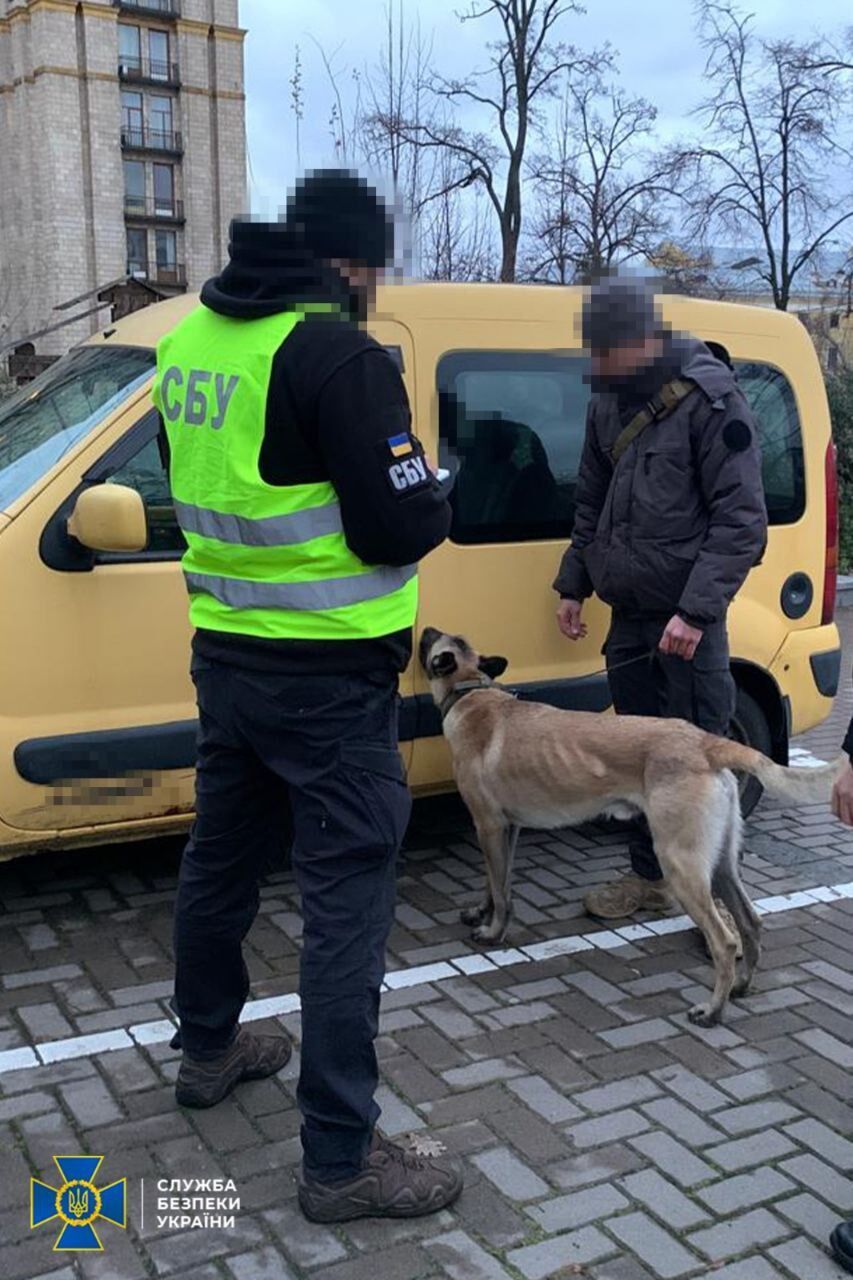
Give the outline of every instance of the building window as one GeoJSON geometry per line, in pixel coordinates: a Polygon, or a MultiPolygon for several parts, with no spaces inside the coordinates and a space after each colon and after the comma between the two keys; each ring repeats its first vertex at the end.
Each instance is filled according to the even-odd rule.
{"type": "Polygon", "coordinates": [[[132,277],[147,278],[148,274],[148,256],[147,233],[144,229],[127,228],[127,274],[132,277]]]}
{"type": "Polygon", "coordinates": [[[150,145],[159,149],[170,149],[174,144],[173,129],[172,98],[161,96],[152,96],[149,103],[150,145]]]}
{"type": "Polygon", "coordinates": [[[129,146],[142,147],[144,139],[143,118],[143,99],[141,93],[135,92],[123,91],[121,95],[122,117],[122,131],[129,146]]]}
{"type": "Polygon", "coordinates": [[[162,217],[175,217],[174,180],[174,169],[171,165],[156,163],[153,166],[154,208],[156,215],[162,217]]]}
{"type": "Polygon", "coordinates": [[[148,31],[149,49],[150,75],[152,79],[163,80],[170,80],[169,49],[169,37],[167,32],[152,29],[148,31]]]}
{"type": "Polygon", "coordinates": [[[125,74],[140,75],[142,68],[140,34],[140,27],[123,24],[119,24],[119,58],[120,66],[125,74]]]}
{"type": "Polygon", "coordinates": [[[128,212],[144,214],[146,206],[145,166],[142,161],[124,160],[125,207],[128,212]]]}
{"type": "Polygon", "coordinates": [[[177,258],[177,236],[175,231],[156,230],[155,235],[155,248],[158,280],[165,283],[178,283],[177,258]]]}

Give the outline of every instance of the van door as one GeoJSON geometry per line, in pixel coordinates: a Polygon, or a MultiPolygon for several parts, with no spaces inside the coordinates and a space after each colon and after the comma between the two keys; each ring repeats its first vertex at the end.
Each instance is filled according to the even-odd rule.
{"type": "Polygon", "coordinates": [[[87,452],[82,468],[64,472],[5,530],[0,555],[17,559],[15,608],[7,610],[2,629],[5,664],[3,732],[16,766],[0,800],[0,819],[17,830],[66,832],[79,828],[104,829],[192,810],[196,720],[194,691],[189,677],[190,635],[186,597],[179,562],[184,543],[174,517],[165,462],[159,443],[159,419],[146,398],[110,433],[116,444],[87,452]],[[134,555],[89,554],[66,535],[65,525],[78,494],[84,486],[117,483],[137,489],[146,505],[149,535],[146,549],[134,555]]]}
{"type": "MultiPolygon", "coordinates": [[[[604,710],[610,703],[601,654],[610,612],[596,599],[586,604],[587,639],[572,644],[559,633],[555,618],[558,599],[551,587],[570,537],[589,391],[585,378],[587,363],[580,352],[553,350],[553,327],[543,324],[510,325],[498,322],[471,326],[468,332],[486,339],[448,349],[448,337],[426,322],[417,336],[421,374],[432,377],[432,441],[442,465],[456,473],[451,538],[424,565],[419,623],[464,635],[481,652],[502,654],[510,660],[503,682],[520,688],[524,695],[571,709],[604,710]]],[[[450,778],[448,757],[440,738],[440,720],[426,697],[421,697],[412,781],[422,789],[444,785],[450,778]]],[[[424,693],[427,685],[419,671],[417,688],[424,693]]]]}

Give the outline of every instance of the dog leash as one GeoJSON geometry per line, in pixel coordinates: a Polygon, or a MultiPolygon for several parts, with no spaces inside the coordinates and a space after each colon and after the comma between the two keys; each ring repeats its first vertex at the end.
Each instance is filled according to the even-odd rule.
{"type": "Polygon", "coordinates": [[[659,651],[655,648],[637,656],[612,665],[608,667],[606,666],[581,678],[587,678],[596,677],[602,675],[607,675],[612,672],[635,664],[642,661],[648,661],[651,667],[654,663],[659,651]]]}

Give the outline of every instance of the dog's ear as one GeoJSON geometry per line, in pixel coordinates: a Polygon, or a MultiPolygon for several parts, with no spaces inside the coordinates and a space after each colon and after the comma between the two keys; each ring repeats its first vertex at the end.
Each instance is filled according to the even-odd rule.
{"type": "Polygon", "coordinates": [[[478,664],[479,670],[492,679],[496,679],[504,673],[508,666],[508,659],[502,656],[485,656],[480,658],[478,664]]]}
{"type": "Polygon", "coordinates": [[[430,660],[429,665],[429,673],[431,677],[442,677],[447,676],[456,671],[458,666],[456,656],[450,651],[443,651],[430,660]]]}

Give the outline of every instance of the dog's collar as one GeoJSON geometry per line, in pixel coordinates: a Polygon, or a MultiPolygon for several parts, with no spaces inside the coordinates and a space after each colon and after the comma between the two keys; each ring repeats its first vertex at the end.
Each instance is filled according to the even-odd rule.
{"type": "Polygon", "coordinates": [[[495,686],[495,681],[483,673],[478,680],[461,682],[455,686],[438,705],[443,722],[455,705],[471,692],[478,690],[495,686]]]}

